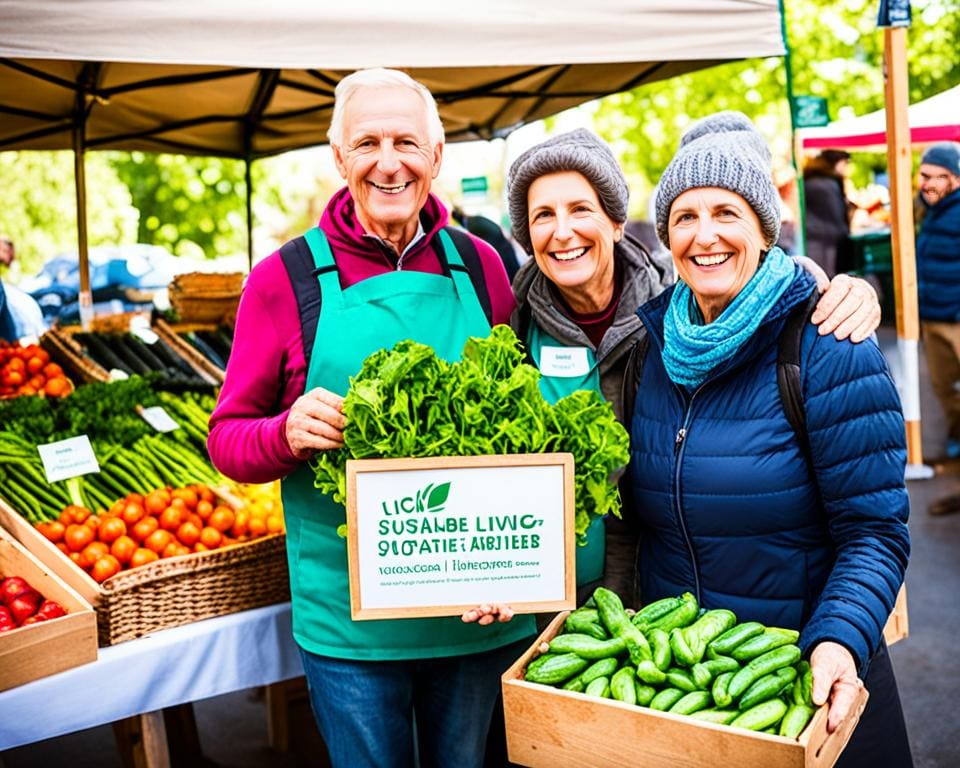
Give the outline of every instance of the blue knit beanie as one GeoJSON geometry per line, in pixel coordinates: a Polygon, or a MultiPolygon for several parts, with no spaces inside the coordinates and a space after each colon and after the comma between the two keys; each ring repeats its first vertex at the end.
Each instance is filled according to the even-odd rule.
{"type": "Polygon", "coordinates": [[[676,154],[660,178],[656,196],[656,225],[659,239],[669,248],[668,219],[673,201],[689,188],[716,187],[729,190],[743,197],[758,216],[767,249],[778,241],[781,219],[780,199],[772,180],[771,155],[769,148],[750,120],[741,112],[723,111],[705,118],[693,126],[684,134],[676,154]]]}
{"type": "Polygon", "coordinates": [[[921,164],[929,164],[944,168],[949,171],[952,175],[960,176],[960,144],[948,141],[932,145],[923,154],[921,160],[921,164]]]}

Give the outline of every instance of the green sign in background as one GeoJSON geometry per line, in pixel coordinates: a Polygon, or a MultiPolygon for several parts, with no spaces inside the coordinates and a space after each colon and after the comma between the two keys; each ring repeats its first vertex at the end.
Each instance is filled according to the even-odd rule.
{"type": "Polygon", "coordinates": [[[830,122],[827,107],[827,99],[820,97],[805,95],[797,95],[793,99],[795,127],[799,128],[824,126],[830,122]]]}

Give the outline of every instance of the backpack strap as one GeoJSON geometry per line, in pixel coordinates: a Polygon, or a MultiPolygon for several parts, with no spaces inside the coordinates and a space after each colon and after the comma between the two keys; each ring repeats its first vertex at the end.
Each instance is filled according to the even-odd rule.
{"type": "Polygon", "coordinates": [[[802,450],[809,463],[811,456],[806,421],[801,375],[801,347],[803,331],[809,321],[819,299],[819,293],[814,289],[807,300],[799,304],[790,312],[779,337],[777,360],[777,383],[785,414],[798,439],[802,450]]]}
{"type": "Polygon", "coordinates": [[[482,262],[475,243],[469,234],[464,230],[457,227],[447,226],[442,229],[450,238],[463,262],[463,266],[448,264],[442,248],[439,237],[434,238],[431,244],[438,256],[445,275],[450,276],[450,270],[462,270],[468,273],[482,310],[488,322],[492,326],[492,307],[484,276],[482,262]]]}
{"type": "Polygon", "coordinates": [[[621,399],[623,410],[623,423],[629,433],[632,418],[634,405],[642,374],[644,364],[650,341],[648,333],[644,333],[631,350],[625,367],[621,391],[621,399]]]}
{"type": "Polygon", "coordinates": [[[307,369],[309,369],[311,357],[319,319],[322,298],[318,274],[311,251],[304,236],[300,236],[284,244],[280,250],[280,255],[289,277],[296,298],[301,325],[304,355],[307,369]]]}

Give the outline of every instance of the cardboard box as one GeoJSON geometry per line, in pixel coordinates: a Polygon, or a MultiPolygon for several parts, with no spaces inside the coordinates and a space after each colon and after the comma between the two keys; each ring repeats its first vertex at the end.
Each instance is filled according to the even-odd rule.
{"type": "Polygon", "coordinates": [[[902,585],[900,589],[892,612],[884,628],[883,636],[888,646],[906,638],[909,634],[909,626],[907,606],[907,598],[905,585],[902,585]]]}
{"type": "Polygon", "coordinates": [[[46,598],[56,601],[67,611],[67,615],[0,633],[0,691],[4,690],[84,664],[97,660],[97,631],[95,615],[90,605],[53,573],[42,565],[21,545],[0,528],[0,576],[21,576],[46,598]]]}
{"type": "Polygon", "coordinates": [[[606,767],[611,766],[663,768],[722,765],[726,768],[828,768],[833,765],[852,734],[869,696],[863,689],[854,712],[832,735],[826,733],[826,707],[820,708],[798,740],[702,722],[686,716],[666,713],[523,681],[526,665],[539,655],[539,645],[552,639],[561,629],[568,612],[559,613],[532,646],[501,676],[509,761],[534,768],[568,765],[606,767]]]}

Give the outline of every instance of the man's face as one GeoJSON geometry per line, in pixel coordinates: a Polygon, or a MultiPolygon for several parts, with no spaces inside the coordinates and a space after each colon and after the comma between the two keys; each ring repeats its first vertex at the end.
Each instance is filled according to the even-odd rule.
{"type": "Polygon", "coordinates": [[[960,176],[953,175],[944,167],[931,164],[921,164],[919,171],[919,189],[922,196],[928,205],[934,205],[946,196],[960,187],[960,176]]]}
{"type": "Polygon", "coordinates": [[[14,256],[14,248],[11,242],[4,240],[0,240],[0,265],[9,266],[13,262],[14,256]]]}
{"type": "Polygon", "coordinates": [[[402,227],[416,227],[419,213],[429,195],[432,179],[437,177],[441,164],[443,143],[434,145],[429,136],[426,107],[418,94],[409,88],[399,87],[368,87],[359,89],[346,105],[343,120],[343,146],[333,146],[335,162],[350,190],[360,221],[368,232],[384,237],[387,231],[402,227]]]}

